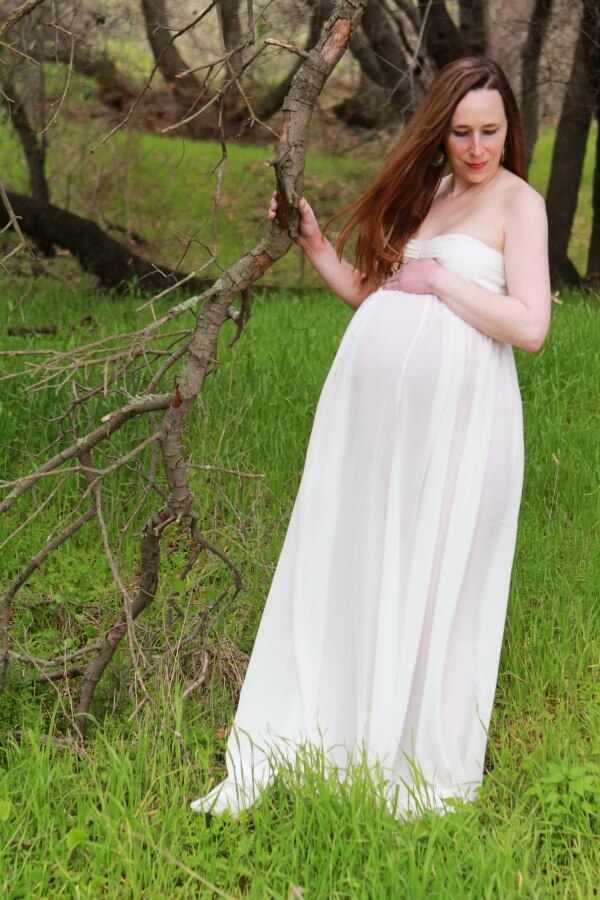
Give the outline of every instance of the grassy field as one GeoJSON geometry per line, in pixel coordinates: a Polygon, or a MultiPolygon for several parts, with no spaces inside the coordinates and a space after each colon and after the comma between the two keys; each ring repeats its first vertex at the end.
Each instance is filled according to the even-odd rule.
{"type": "MultiPolygon", "coordinates": [[[[259,297],[246,334],[230,352],[222,341],[219,370],[208,381],[186,437],[192,459],[265,475],[253,480],[193,473],[204,532],[228,551],[243,571],[246,589],[222,619],[211,641],[222,657],[211,669],[211,683],[183,703],[182,692],[198,669],[195,656],[156,665],[147,679],[156,704],[130,717],[138,698],[129,688],[130,664],[124,647],[96,698],[90,744],[83,758],[45,741],[44,734],[60,733],[72,699],[67,689],[31,684],[26,672],[13,662],[8,688],[0,698],[0,881],[8,898],[85,897],[433,897],[440,898],[551,897],[588,898],[596,895],[599,869],[600,746],[598,525],[600,445],[596,381],[600,358],[599,308],[572,296],[556,307],[550,337],[539,355],[516,354],[525,408],[527,454],[526,481],[510,604],[488,751],[486,780],[479,801],[440,818],[431,813],[411,824],[394,821],[360,772],[352,788],[341,789],[309,766],[301,789],[293,779],[280,778],[260,806],[236,820],[204,820],[187,806],[222,774],[224,734],[233,710],[232,697],[253,638],[298,483],[315,402],[351,311],[329,295],[280,293],[259,297]]],[[[67,551],[58,554],[21,591],[13,627],[15,645],[42,655],[89,640],[120,608],[91,526],[67,551]]],[[[29,469],[48,441],[58,437],[56,419],[67,395],[39,393],[2,389],[0,471],[12,474],[29,469]]],[[[27,324],[55,321],[60,331],[45,344],[68,347],[88,336],[75,326],[91,311],[101,333],[131,328],[139,321],[133,306],[80,291],[66,301],[58,284],[27,300],[27,324]]],[[[74,487],[49,504],[35,527],[21,533],[0,562],[3,582],[72,508],[77,496],[74,487]]],[[[206,558],[185,587],[186,628],[225,581],[225,573],[206,558]]],[[[116,536],[132,506],[136,472],[117,478],[108,499],[111,530],[116,536]]],[[[165,626],[164,591],[140,623],[140,638],[159,651],[165,626]]],[[[174,534],[163,567],[175,576],[181,561],[183,536],[174,534]]],[[[123,558],[129,580],[133,579],[135,542],[124,543],[123,558]]],[[[23,518],[27,503],[3,524],[1,539],[23,518]]],[[[15,303],[19,292],[4,290],[2,304],[15,303]]],[[[26,347],[41,339],[18,338],[14,346],[26,347]]],[[[51,489],[49,484],[35,494],[40,504],[51,489]]]]}

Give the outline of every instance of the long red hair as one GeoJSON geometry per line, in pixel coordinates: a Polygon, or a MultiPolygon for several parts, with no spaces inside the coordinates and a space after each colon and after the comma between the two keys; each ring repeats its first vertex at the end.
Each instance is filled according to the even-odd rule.
{"type": "Polygon", "coordinates": [[[526,174],[522,122],[514,94],[504,73],[497,63],[488,59],[466,57],[455,61],[443,67],[435,77],[420,106],[403,133],[398,147],[374,183],[366,193],[328,221],[341,217],[349,216],[335,243],[340,259],[351,233],[358,227],[355,266],[362,274],[362,284],[376,286],[392,272],[392,264],[400,258],[406,242],[417,230],[429,211],[444,171],[444,166],[436,168],[429,163],[441,150],[457,105],[469,91],[483,89],[497,90],[502,98],[508,125],[503,166],[525,180],[526,174]]]}

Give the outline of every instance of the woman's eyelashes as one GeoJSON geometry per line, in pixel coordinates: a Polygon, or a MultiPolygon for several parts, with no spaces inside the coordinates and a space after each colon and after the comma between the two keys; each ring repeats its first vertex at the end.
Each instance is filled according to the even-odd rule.
{"type": "MultiPolygon", "coordinates": [[[[468,137],[470,134],[470,132],[464,131],[452,131],[452,134],[457,137],[468,137]]],[[[497,127],[496,129],[490,130],[485,130],[481,133],[486,136],[491,136],[495,135],[498,131],[497,127]]]]}

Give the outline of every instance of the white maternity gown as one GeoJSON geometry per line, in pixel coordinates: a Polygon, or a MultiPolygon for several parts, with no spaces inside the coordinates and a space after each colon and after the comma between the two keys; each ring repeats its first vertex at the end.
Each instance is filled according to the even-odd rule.
{"type": "MultiPolygon", "coordinates": [[[[459,318],[436,297],[380,288],[365,299],[349,322],[318,402],[299,490],[256,639],[227,748],[227,779],[190,805],[195,811],[237,812],[255,802],[275,771],[268,758],[277,754],[291,760],[302,741],[319,746],[338,771],[359,756],[382,768],[398,816],[423,806],[444,810],[447,798],[474,799],[482,778],[487,736],[497,678],[521,494],[523,469],[522,405],[511,345],[488,337],[459,318]]],[[[506,293],[503,255],[472,236],[456,233],[406,244],[406,258],[434,257],[444,266],[499,294],[506,293]]]]}

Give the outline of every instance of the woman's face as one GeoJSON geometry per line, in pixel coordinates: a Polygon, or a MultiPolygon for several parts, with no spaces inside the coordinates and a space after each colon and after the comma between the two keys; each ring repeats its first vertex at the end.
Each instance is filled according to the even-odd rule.
{"type": "Polygon", "coordinates": [[[494,89],[481,89],[468,92],[455,109],[444,143],[445,152],[455,177],[472,185],[486,182],[498,170],[507,135],[507,120],[503,102],[500,93],[494,89]]]}

